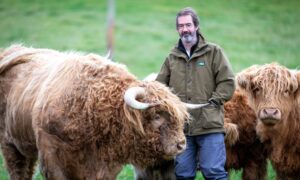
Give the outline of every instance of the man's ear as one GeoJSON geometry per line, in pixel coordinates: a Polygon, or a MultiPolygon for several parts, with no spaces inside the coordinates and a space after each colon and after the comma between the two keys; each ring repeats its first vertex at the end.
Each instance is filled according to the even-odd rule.
{"type": "Polygon", "coordinates": [[[237,87],[240,89],[245,90],[249,90],[250,88],[252,78],[253,78],[257,71],[259,67],[260,66],[255,65],[253,66],[252,66],[244,70],[237,74],[236,79],[237,87]]]}

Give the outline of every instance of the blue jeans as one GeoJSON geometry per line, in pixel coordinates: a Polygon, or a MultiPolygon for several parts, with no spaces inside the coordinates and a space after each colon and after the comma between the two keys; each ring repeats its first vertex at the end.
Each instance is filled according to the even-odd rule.
{"type": "Polygon", "coordinates": [[[209,134],[194,136],[187,136],[187,149],[181,154],[176,157],[175,162],[175,171],[177,179],[194,179],[196,175],[197,166],[199,165],[199,167],[204,177],[208,180],[227,179],[227,173],[224,168],[226,160],[226,152],[224,140],[224,133],[213,133],[209,134]]]}

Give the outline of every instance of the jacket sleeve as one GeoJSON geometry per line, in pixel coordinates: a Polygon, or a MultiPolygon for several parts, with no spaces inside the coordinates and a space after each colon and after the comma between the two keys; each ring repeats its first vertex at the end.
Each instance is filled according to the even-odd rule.
{"type": "Polygon", "coordinates": [[[171,75],[170,72],[169,58],[166,58],[166,59],[161,68],[160,71],[157,76],[156,81],[160,82],[166,85],[167,86],[169,86],[170,76],[171,75]]]}
{"type": "Polygon", "coordinates": [[[216,47],[213,59],[213,70],[215,78],[216,86],[216,88],[211,97],[210,100],[212,99],[216,101],[221,104],[223,104],[227,101],[230,100],[234,92],[235,88],[234,74],[232,70],[232,68],[228,59],[221,48],[217,46],[216,47]]]}

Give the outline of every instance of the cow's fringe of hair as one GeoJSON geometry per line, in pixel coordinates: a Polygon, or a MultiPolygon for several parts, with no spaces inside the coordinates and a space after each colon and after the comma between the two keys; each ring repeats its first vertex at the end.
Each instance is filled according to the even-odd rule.
{"type": "Polygon", "coordinates": [[[276,95],[285,91],[286,90],[291,90],[293,93],[298,87],[298,82],[294,75],[291,71],[284,67],[277,64],[278,63],[272,63],[274,64],[269,64],[261,66],[257,72],[256,75],[258,77],[257,81],[259,82],[263,89],[267,88],[272,90],[272,94],[276,95]],[[270,82],[275,79],[277,80],[271,84],[272,86],[271,88],[270,86],[270,82]],[[268,76],[266,77],[262,74],[267,74],[268,76]],[[261,80],[260,77],[264,79],[261,80]],[[260,71],[263,70],[263,72],[260,71]]]}
{"type": "Polygon", "coordinates": [[[135,129],[139,134],[140,132],[140,135],[144,135],[145,133],[142,123],[142,115],[140,111],[142,110],[140,110],[134,109],[125,104],[124,104],[123,108],[126,119],[128,119],[128,121],[134,125],[135,129]]]}
{"type": "Polygon", "coordinates": [[[239,87],[240,87],[251,90],[250,88],[256,88],[251,86],[253,86],[253,85],[263,89],[271,89],[271,90],[267,96],[275,96],[287,90],[292,90],[290,91],[295,92],[297,90],[298,86],[298,82],[296,77],[295,74],[296,71],[292,71],[282,66],[277,63],[270,63],[272,64],[267,64],[259,66],[257,65],[252,66],[242,71],[238,74],[237,79],[239,87]],[[252,85],[248,84],[247,84],[251,78],[257,78],[253,80],[257,83],[252,85]],[[272,83],[273,84],[269,83],[275,79],[277,80],[272,83]]]}
{"type": "MultiPolygon", "coordinates": [[[[164,85],[158,82],[154,81],[152,82],[145,83],[146,88],[148,91],[150,98],[151,96],[150,101],[153,102],[157,103],[173,117],[176,117],[176,121],[187,120],[189,116],[188,112],[186,111],[182,111],[182,109],[186,109],[186,108],[185,104],[180,101],[180,100],[175,94],[171,93],[170,89],[164,85]],[[176,105],[178,106],[174,106],[174,103],[178,104],[176,105]]],[[[181,122],[180,122],[178,123],[183,123],[181,122]]]]}

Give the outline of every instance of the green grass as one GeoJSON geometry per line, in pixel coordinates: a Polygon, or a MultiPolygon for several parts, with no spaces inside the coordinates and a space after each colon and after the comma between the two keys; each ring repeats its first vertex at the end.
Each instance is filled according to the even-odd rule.
{"type": "MultiPolygon", "coordinates": [[[[177,41],[178,36],[175,27],[175,15],[178,10],[186,6],[190,6],[196,9],[200,17],[201,30],[207,39],[222,46],[231,62],[235,73],[254,64],[263,64],[275,61],[290,68],[298,68],[300,60],[300,38],[298,34],[300,30],[300,0],[283,1],[277,0],[212,0],[208,1],[200,0],[183,0],[179,1],[167,0],[115,0],[116,10],[114,37],[114,60],[126,64],[131,72],[142,78],[152,72],[157,72],[169,51],[177,41]]],[[[23,43],[27,45],[37,47],[52,48],[60,50],[75,50],[96,53],[106,55],[106,47],[107,1],[103,0],[25,0],[0,0],[0,47],[5,47],[13,43],[23,43]]],[[[133,179],[132,166],[127,165],[119,175],[118,180],[133,179]]],[[[9,179],[2,164],[0,167],[0,179],[9,179]]],[[[274,173],[269,164],[268,179],[274,179],[274,173]]],[[[232,174],[231,179],[240,179],[240,171],[232,174]]],[[[39,174],[34,179],[42,179],[39,174]]],[[[199,174],[197,179],[201,179],[199,174]]]]}

